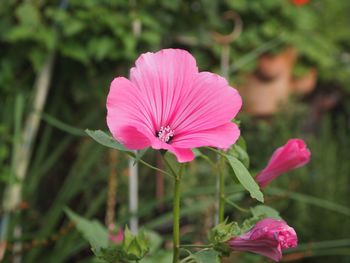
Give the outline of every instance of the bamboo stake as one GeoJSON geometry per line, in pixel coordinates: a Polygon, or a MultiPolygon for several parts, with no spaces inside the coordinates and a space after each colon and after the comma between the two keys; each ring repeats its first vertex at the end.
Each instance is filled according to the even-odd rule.
{"type": "MultiPolygon", "coordinates": [[[[138,231],[138,218],[136,214],[137,214],[138,208],[138,164],[134,162],[133,158],[129,158],[129,211],[131,215],[130,222],[129,221],[130,227],[130,231],[134,233],[135,235],[138,231]]],[[[137,38],[140,36],[141,32],[141,23],[139,19],[135,17],[132,22],[133,35],[137,38]]],[[[136,0],[130,0],[130,6],[133,8],[137,7],[136,6],[136,0]]],[[[135,153],[137,154],[137,150],[135,153]]]]}
{"type": "Polygon", "coordinates": [[[115,211],[117,200],[117,194],[118,178],[116,166],[117,161],[118,151],[113,149],[112,148],[109,152],[109,164],[111,168],[110,170],[108,184],[108,192],[106,208],[106,214],[105,221],[107,228],[108,226],[109,231],[113,231],[115,227],[115,211]]]}

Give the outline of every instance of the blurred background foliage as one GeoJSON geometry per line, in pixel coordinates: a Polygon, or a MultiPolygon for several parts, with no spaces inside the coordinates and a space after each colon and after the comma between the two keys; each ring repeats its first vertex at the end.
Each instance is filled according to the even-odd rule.
{"type": "MultiPolygon", "coordinates": [[[[0,150],[0,194],[3,199],[6,186],[22,185],[23,201],[13,213],[7,233],[10,245],[4,261],[11,262],[16,257],[11,246],[17,238],[13,233],[16,225],[21,225],[23,246],[21,257],[23,262],[93,262],[87,243],[68,224],[62,208],[68,206],[83,215],[105,220],[108,178],[116,167],[118,179],[116,220],[119,225],[125,224],[129,217],[127,206],[127,159],[121,153],[110,159],[111,153],[84,136],[83,129],[105,129],[105,100],[110,81],[117,75],[127,76],[129,68],[140,53],[167,47],[176,47],[188,49],[196,58],[200,69],[220,72],[220,57],[222,46],[213,40],[213,32],[228,33],[232,30],[232,21],[223,20],[223,12],[233,9],[241,18],[244,27],[239,38],[230,44],[230,82],[234,85],[241,76],[253,72],[259,55],[267,53],[275,54],[289,46],[295,47],[301,53],[294,74],[302,74],[310,66],[318,69],[318,83],[315,91],[301,100],[295,99],[279,114],[262,119],[240,114],[241,128],[246,139],[251,160],[251,169],[257,171],[264,166],[273,150],[291,137],[301,137],[307,141],[313,154],[312,161],[307,167],[283,177],[266,190],[268,204],[280,210],[283,217],[296,228],[302,244],[307,244],[299,254],[290,254],[289,260],[304,262],[350,262],[349,254],[350,178],[349,98],[350,64],[350,0],[309,0],[303,6],[288,0],[232,0],[214,1],[146,0],[142,1],[110,0],[25,0],[3,0],[0,5],[0,95],[1,99],[0,150]],[[28,114],[33,110],[34,86],[50,55],[54,57],[52,76],[37,136],[31,147],[33,151],[24,182],[16,178],[14,155],[16,145],[21,144],[21,132],[28,114]],[[333,96],[338,99],[328,108],[326,99],[333,96]]],[[[191,164],[184,192],[183,240],[205,240],[205,231],[212,222],[215,177],[206,163],[199,161],[191,164]]],[[[141,168],[140,218],[143,225],[161,232],[165,240],[171,232],[171,211],[169,207],[170,195],[155,201],[156,179],[152,171],[141,168]]],[[[236,262],[261,262],[262,258],[249,255],[236,255],[236,262]]],[[[242,206],[252,205],[245,195],[237,193],[231,197],[242,206]]],[[[228,206],[227,215],[239,219],[239,212],[228,206]]],[[[156,156],[148,152],[146,159],[155,163],[156,156]]],[[[165,188],[172,186],[165,178],[165,188]]]]}

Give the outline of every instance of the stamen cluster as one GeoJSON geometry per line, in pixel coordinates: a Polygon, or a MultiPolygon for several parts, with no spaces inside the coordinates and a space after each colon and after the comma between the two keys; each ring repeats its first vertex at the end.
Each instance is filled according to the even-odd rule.
{"type": "Polygon", "coordinates": [[[169,142],[174,135],[174,131],[171,129],[169,125],[165,127],[163,126],[161,127],[157,134],[158,138],[162,141],[166,143],[169,142]]]}

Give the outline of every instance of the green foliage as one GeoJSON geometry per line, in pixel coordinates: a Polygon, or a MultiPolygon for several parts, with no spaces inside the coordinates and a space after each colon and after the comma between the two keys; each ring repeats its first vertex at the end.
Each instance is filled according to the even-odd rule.
{"type": "Polygon", "coordinates": [[[87,129],[85,132],[96,141],[101,144],[107,147],[115,149],[122,151],[129,151],[121,144],[115,140],[115,139],[108,135],[104,132],[100,130],[93,131],[87,129]]]}
{"type": "Polygon", "coordinates": [[[161,240],[155,233],[149,232],[151,239],[146,238],[145,233],[141,232],[134,236],[126,226],[124,232],[124,237],[121,245],[116,245],[110,244],[108,230],[96,220],[91,221],[79,216],[67,208],[66,212],[70,219],[75,223],[78,230],[90,244],[92,250],[96,257],[110,263],[136,261],[142,260],[149,251],[149,244],[150,240],[154,242],[153,252],[158,249],[161,242],[161,240]]]}
{"type": "MultiPolygon", "coordinates": [[[[64,225],[64,207],[68,206],[88,218],[104,216],[107,193],[107,176],[113,168],[118,167],[117,223],[124,224],[128,219],[126,191],[127,179],[123,174],[128,162],[123,154],[118,155],[117,165],[108,160],[109,151],[81,135],[85,127],[105,130],[105,99],[110,81],[116,75],[127,76],[129,68],[140,53],[166,47],[180,47],[190,50],[197,59],[200,69],[218,71],[221,47],[211,39],[211,31],[230,32],[232,24],[222,18],[223,12],[233,8],[242,18],[244,27],[241,36],[231,44],[231,59],[234,63],[232,69],[239,73],[254,69],[254,61],[263,52],[277,52],[286,45],[295,45],[302,53],[301,68],[317,66],[321,80],[349,81],[349,0],[312,0],[310,4],[299,8],[280,0],[248,1],[242,0],[216,1],[206,0],[190,3],[172,0],[160,1],[130,1],[70,0],[67,7],[58,6],[64,1],[24,1],[2,0],[0,11],[0,94],[1,100],[0,127],[0,195],[8,184],[18,183],[12,169],[16,164],[12,157],[27,114],[32,108],[33,84],[49,54],[54,51],[56,58],[47,101],[38,136],[33,146],[33,153],[26,178],[23,182],[23,198],[30,209],[14,213],[8,234],[9,244],[19,240],[12,235],[15,224],[21,224],[23,234],[20,240],[26,247],[32,241],[49,239],[49,248],[42,245],[22,252],[22,262],[92,262],[88,244],[74,231],[70,231],[54,242],[50,241],[64,225]],[[139,35],[135,30],[139,22],[142,30],[139,35]]],[[[281,188],[266,188],[265,196],[275,195],[280,199],[268,199],[297,231],[301,242],[349,237],[349,226],[338,223],[347,220],[349,213],[349,163],[347,159],[349,155],[348,125],[346,120],[338,122],[333,116],[330,122],[319,127],[318,134],[307,138],[313,153],[313,161],[307,167],[273,182],[281,188]]],[[[198,157],[184,176],[182,219],[196,231],[200,232],[208,217],[207,212],[214,206],[215,178],[208,161],[200,161],[198,157]]],[[[289,137],[297,135],[304,115],[291,120],[287,115],[270,124],[258,124],[259,128],[247,129],[247,121],[242,121],[243,132],[247,138],[251,160],[247,160],[241,143],[232,155],[245,165],[256,171],[264,166],[271,152],[289,137]]],[[[146,226],[162,229],[162,237],[169,239],[167,228],[172,217],[168,209],[172,195],[166,191],[165,199],[154,201],[153,171],[141,168],[140,173],[140,217],[146,226]]],[[[151,246],[150,254],[140,262],[170,262],[171,252],[154,249],[154,255],[151,246]]],[[[251,205],[239,187],[230,183],[226,190],[234,200],[245,206],[251,205]]],[[[105,256],[116,257],[117,249],[101,248],[105,256]]],[[[251,212],[273,216],[274,212],[259,208],[251,212]]],[[[239,213],[227,206],[227,214],[240,220],[239,213]]],[[[192,232],[182,237],[185,241],[189,239],[203,240],[192,232]]],[[[153,153],[149,151],[141,158],[155,163],[153,153]]],[[[9,261],[12,254],[6,253],[4,262],[9,261]]],[[[320,250],[326,253],[325,246],[332,246],[326,242],[320,250]]],[[[170,182],[165,179],[165,188],[170,187],[170,182]]],[[[151,244],[160,244],[159,240],[152,240],[151,244]]],[[[245,179],[249,178],[245,172],[241,172],[245,179]]],[[[327,257],[324,262],[335,261],[327,257]]],[[[342,263],[339,255],[335,260],[342,263]]],[[[232,81],[238,75],[231,75],[232,81]]]]}
{"type": "Polygon", "coordinates": [[[247,169],[249,169],[249,156],[244,148],[243,148],[238,144],[234,144],[229,150],[227,153],[227,154],[236,158],[241,162],[242,162],[247,169]]]}
{"type": "Polygon", "coordinates": [[[204,249],[192,254],[185,259],[180,262],[182,263],[220,263],[220,259],[219,254],[218,252],[212,249],[204,249]]]}
{"type": "Polygon", "coordinates": [[[100,254],[102,248],[106,248],[107,247],[109,242],[107,229],[97,221],[96,220],[92,221],[90,221],[76,214],[69,209],[66,209],[66,213],[70,219],[74,222],[79,232],[81,232],[84,237],[90,244],[92,248],[92,250],[96,255],[100,254]]]}
{"type": "MultiPolygon", "coordinates": [[[[264,167],[274,150],[285,143],[291,137],[303,138],[312,152],[311,162],[306,166],[281,176],[264,189],[264,194],[269,201],[269,205],[278,210],[283,218],[297,231],[300,245],[304,248],[311,243],[317,244],[317,240],[329,240],[330,244],[336,239],[346,239],[350,234],[349,224],[338,224],[349,219],[349,179],[347,175],[350,168],[347,158],[349,154],[349,138],[348,113],[337,109],[337,113],[325,113],[313,126],[316,132],[308,132],[310,113],[301,109],[300,104],[294,104],[291,108],[299,110],[291,112],[283,112],[268,122],[247,119],[243,121],[242,129],[246,139],[251,160],[251,168],[257,172],[264,167]],[[319,218],[323,220],[314,220],[319,218]]],[[[319,250],[315,246],[315,251],[310,249],[316,258],[314,260],[321,263],[330,261],[347,262],[349,257],[340,251],[332,256],[327,256],[328,250],[324,248],[319,250]]],[[[343,103],[347,103],[345,97],[343,103]]],[[[333,252],[329,250],[329,255],[333,252]]]]}
{"type": "MultiPolygon", "coordinates": [[[[300,68],[311,67],[316,67],[320,72],[319,76],[323,79],[337,79],[344,82],[350,79],[343,74],[349,73],[349,61],[345,58],[348,53],[349,34],[344,33],[348,30],[350,22],[348,14],[350,6],[349,2],[344,0],[337,1],[329,0],[312,0],[308,4],[301,6],[294,6],[291,1],[270,0],[259,1],[232,0],[227,2],[232,9],[238,12],[243,21],[244,27],[241,37],[235,41],[235,47],[233,57],[237,58],[240,54],[249,52],[273,39],[280,39],[284,44],[272,49],[272,53],[275,53],[286,46],[295,46],[300,53],[301,59],[296,69],[300,71],[300,68]],[[340,72],[333,72],[336,68],[340,72]]],[[[243,66],[249,71],[249,64],[243,66]]]]}
{"type": "Polygon", "coordinates": [[[224,222],[219,224],[210,230],[208,239],[213,245],[214,249],[219,252],[226,256],[230,254],[231,249],[227,243],[230,239],[241,234],[241,230],[237,222],[233,222],[227,223],[227,221],[224,222]]]}
{"type": "Polygon", "coordinates": [[[229,155],[225,155],[226,158],[230,166],[234,172],[234,174],[237,178],[241,185],[250,193],[251,197],[256,199],[261,202],[265,201],[264,200],[263,194],[260,190],[259,186],[258,185],[250,174],[248,170],[246,168],[239,160],[234,157],[229,155]]]}
{"type": "Polygon", "coordinates": [[[258,205],[254,207],[253,207],[250,209],[252,213],[253,217],[260,218],[258,217],[268,218],[266,217],[270,218],[281,219],[281,218],[278,211],[271,207],[264,205],[258,205]]]}

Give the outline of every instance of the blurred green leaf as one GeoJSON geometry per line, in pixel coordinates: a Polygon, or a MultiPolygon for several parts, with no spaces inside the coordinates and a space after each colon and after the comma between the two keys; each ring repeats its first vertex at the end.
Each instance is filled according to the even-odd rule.
{"type": "Polygon", "coordinates": [[[34,27],[39,25],[40,21],[40,14],[38,9],[33,3],[29,1],[24,1],[16,10],[16,16],[19,20],[21,24],[34,27]]]}
{"type": "Polygon", "coordinates": [[[92,248],[92,251],[96,254],[100,253],[101,249],[107,247],[109,241],[108,236],[108,232],[106,228],[96,220],[92,220],[92,221],[86,219],[78,215],[66,207],[65,211],[67,215],[75,224],[78,230],[90,244],[92,248]]]}
{"type": "Polygon", "coordinates": [[[216,251],[212,249],[204,249],[190,255],[191,256],[187,257],[193,261],[187,261],[185,262],[202,263],[220,263],[220,261],[219,252],[216,251]]]}

